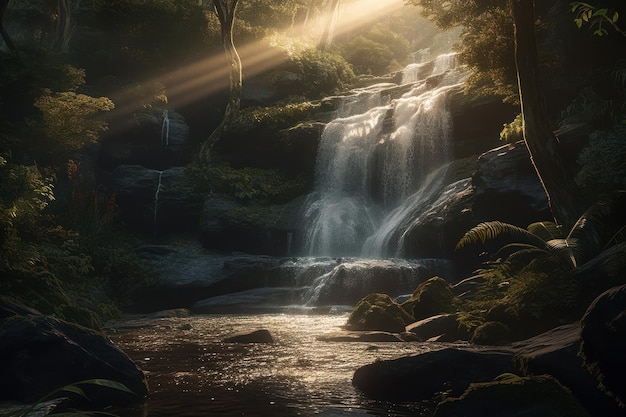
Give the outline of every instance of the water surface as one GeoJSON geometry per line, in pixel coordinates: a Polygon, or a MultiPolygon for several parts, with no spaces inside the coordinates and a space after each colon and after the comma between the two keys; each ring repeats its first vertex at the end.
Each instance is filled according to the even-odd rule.
{"type": "Polygon", "coordinates": [[[430,416],[433,412],[424,404],[394,404],[368,400],[351,385],[352,375],[357,368],[377,360],[394,358],[427,350],[429,345],[421,343],[396,343],[326,342],[318,340],[319,336],[341,330],[347,319],[347,314],[333,314],[210,315],[128,322],[110,332],[111,339],[127,353],[147,374],[150,392],[150,397],[144,409],[136,414],[150,417],[259,416],[406,416],[430,416]],[[224,337],[240,331],[251,331],[260,328],[268,329],[274,337],[275,344],[234,344],[220,342],[224,337]]]}

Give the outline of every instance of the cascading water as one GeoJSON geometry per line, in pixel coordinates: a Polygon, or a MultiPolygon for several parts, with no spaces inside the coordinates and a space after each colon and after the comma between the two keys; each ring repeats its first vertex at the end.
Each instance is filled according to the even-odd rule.
{"type": "MultiPolygon", "coordinates": [[[[455,54],[446,54],[429,63],[409,65],[403,73],[403,83],[410,89],[403,96],[386,104],[372,97],[381,93],[376,89],[347,98],[348,105],[340,106],[339,117],[328,124],[322,135],[318,153],[315,191],[308,198],[303,215],[303,230],[304,252],[309,255],[382,257],[396,250],[389,248],[389,237],[409,212],[414,213],[416,204],[431,198],[438,188],[429,175],[449,162],[452,156],[451,135],[451,118],[446,106],[447,92],[458,87],[464,75],[455,71],[455,54]],[[375,107],[361,111],[370,104],[375,102],[375,107]],[[355,112],[349,115],[345,112],[349,109],[355,112]]],[[[442,174],[435,177],[441,181],[442,174]]]]}
{"type": "Polygon", "coordinates": [[[158,215],[159,195],[161,190],[162,184],[162,178],[164,171],[158,171],[159,174],[158,179],[157,185],[154,197],[154,202],[153,225],[153,234],[156,235],[157,233],[157,223],[158,215]]]}

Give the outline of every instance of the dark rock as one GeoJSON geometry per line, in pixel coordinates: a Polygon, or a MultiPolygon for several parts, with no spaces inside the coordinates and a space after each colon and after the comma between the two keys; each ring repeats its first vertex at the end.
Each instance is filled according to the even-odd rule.
{"type": "Polygon", "coordinates": [[[243,332],[232,335],[227,337],[223,339],[223,342],[228,343],[274,343],[274,338],[268,330],[264,329],[260,329],[250,332],[243,332]]]}
{"type": "Polygon", "coordinates": [[[519,417],[552,416],[591,417],[588,413],[566,388],[561,385],[554,379],[548,376],[526,377],[513,377],[492,382],[471,384],[460,398],[449,398],[439,403],[435,411],[434,417],[471,417],[496,416],[519,417]]]}
{"type": "Polygon", "coordinates": [[[392,332],[401,332],[405,331],[405,325],[412,321],[412,317],[398,304],[393,301],[388,295],[375,293],[368,295],[357,304],[348,319],[346,327],[352,330],[376,330],[392,332]]]}
{"type": "Polygon", "coordinates": [[[410,324],[406,326],[406,331],[412,333],[417,336],[419,340],[424,341],[437,337],[438,341],[447,342],[452,342],[467,339],[468,335],[467,330],[458,322],[458,314],[441,314],[424,319],[410,324]]]}
{"type": "Polygon", "coordinates": [[[461,91],[454,91],[448,101],[453,122],[455,143],[455,156],[460,157],[484,152],[498,144],[499,136],[503,125],[512,121],[519,112],[519,107],[504,103],[499,96],[472,97],[461,91]]]}
{"type": "Polygon", "coordinates": [[[444,391],[450,391],[451,395],[460,395],[471,383],[491,381],[499,375],[509,372],[515,372],[511,359],[513,353],[508,350],[466,348],[447,348],[392,360],[379,361],[357,369],[353,377],[353,385],[370,398],[378,400],[403,401],[418,401],[429,400],[444,391]]]}
{"type": "MultiPolygon", "coordinates": [[[[0,378],[0,401],[33,402],[59,388],[66,385],[89,379],[100,378],[122,383],[137,395],[95,385],[85,385],[81,386],[88,397],[90,407],[135,403],[143,400],[147,394],[147,388],[145,376],[125,354],[101,336],[79,327],[49,317],[38,315],[18,315],[0,320],[0,367],[2,371],[0,378]]],[[[79,404],[83,402],[82,398],[71,398],[79,404]]],[[[60,393],[61,397],[68,393],[60,393]]]]}
{"type": "Polygon", "coordinates": [[[623,408],[626,401],[626,386],[624,382],[624,376],[626,372],[626,284],[608,290],[595,299],[586,312],[581,322],[582,327],[581,334],[582,343],[581,351],[585,364],[596,378],[603,389],[616,400],[623,408]]]}
{"type": "Polygon", "coordinates": [[[135,114],[134,125],[127,131],[121,134],[108,137],[103,140],[100,156],[100,164],[106,168],[113,169],[120,165],[140,165],[157,170],[162,170],[175,166],[181,165],[186,162],[182,151],[187,142],[189,135],[189,128],[183,116],[177,112],[172,110],[143,109],[135,114]]]}
{"type": "Polygon", "coordinates": [[[285,204],[277,205],[248,205],[222,195],[210,194],[205,197],[202,219],[200,226],[201,235],[200,240],[206,248],[215,250],[232,252],[237,251],[260,255],[287,256],[291,254],[293,237],[298,215],[303,199],[299,198],[285,204]]]}
{"type": "Polygon", "coordinates": [[[512,346],[516,351],[514,361],[517,367],[526,375],[539,375],[548,374],[553,376],[563,385],[571,391],[574,395],[592,415],[613,416],[617,417],[623,415],[623,410],[619,410],[614,402],[607,396],[599,390],[597,380],[587,371],[579,354],[580,348],[580,327],[578,323],[561,326],[537,336],[520,342],[516,342],[512,346]]]}
{"type": "Polygon", "coordinates": [[[342,331],[318,336],[317,340],[328,342],[398,342],[405,341],[402,337],[397,334],[383,331],[342,331]]]}
{"type": "Polygon", "coordinates": [[[411,298],[403,303],[402,307],[413,316],[415,320],[421,320],[433,316],[445,313],[451,313],[454,311],[455,297],[452,292],[450,284],[440,277],[434,277],[420,284],[414,292],[411,298]]]}
{"type": "Polygon", "coordinates": [[[511,343],[513,338],[511,330],[504,324],[497,322],[486,322],[477,327],[472,334],[471,342],[475,344],[484,345],[506,345],[511,343]]]}
{"type": "Polygon", "coordinates": [[[479,168],[472,178],[472,183],[475,189],[472,210],[475,220],[482,221],[498,220],[524,227],[533,222],[552,218],[548,206],[546,194],[538,178],[530,159],[528,151],[524,143],[520,142],[499,147],[484,153],[479,157],[479,168]]]}
{"type": "Polygon", "coordinates": [[[195,192],[193,182],[186,176],[184,167],[176,167],[161,171],[154,170],[136,165],[126,165],[117,167],[112,175],[112,186],[117,198],[116,201],[119,207],[119,219],[128,229],[149,233],[159,233],[194,230],[198,226],[202,204],[201,195],[195,192]]]}

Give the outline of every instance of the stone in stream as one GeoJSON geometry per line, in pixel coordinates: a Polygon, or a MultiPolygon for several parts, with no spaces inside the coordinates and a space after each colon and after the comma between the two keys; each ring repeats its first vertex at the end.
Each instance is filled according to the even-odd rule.
{"type": "Polygon", "coordinates": [[[249,332],[249,331],[237,333],[227,337],[223,339],[223,342],[228,343],[274,343],[274,338],[268,330],[264,329],[260,329],[249,332]]]}

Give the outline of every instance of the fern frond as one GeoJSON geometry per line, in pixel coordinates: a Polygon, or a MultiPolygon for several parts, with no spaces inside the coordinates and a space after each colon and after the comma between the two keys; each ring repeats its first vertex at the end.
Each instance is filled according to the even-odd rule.
{"type": "Polygon", "coordinates": [[[498,238],[505,238],[510,241],[519,241],[540,247],[544,245],[544,241],[523,228],[499,221],[490,221],[481,223],[469,230],[459,241],[456,246],[457,250],[472,244],[484,244],[488,241],[498,238]]]}
{"type": "Polygon", "coordinates": [[[580,261],[584,256],[582,248],[579,241],[576,239],[554,239],[546,242],[546,246],[550,253],[550,257],[564,267],[564,269],[570,271],[577,267],[581,263],[580,261]]]}
{"type": "Polygon", "coordinates": [[[553,239],[564,238],[561,228],[556,223],[552,222],[544,221],[546,222],[536,222],[531,224],[526,228],[529,232],[537,236],[543,240],[546,241],[553,239]]]}

